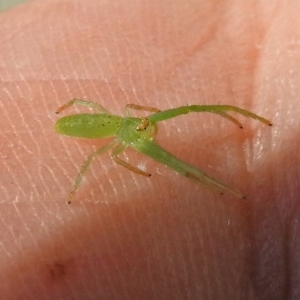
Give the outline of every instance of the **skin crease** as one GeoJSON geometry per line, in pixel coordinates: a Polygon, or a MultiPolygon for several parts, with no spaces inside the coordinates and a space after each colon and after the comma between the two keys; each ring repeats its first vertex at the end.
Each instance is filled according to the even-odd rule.
{"type": "MultiPolygon", "coordinates": [[[[6,11],[1,15],[0,74],[1,133],[0,170],[0,224],[1,228],[0,253],[0,291],[2,299],[299,299],[299,186],[299,92],[299,4],[297,0],[262,3],[251,1],[244,5],[239,1],[170,1],[82,1],[38,1],[6,11]],[[220,196],[171,170],[131,150],[126,153],[131,164],[143,167],[153,175],[150,179],[132,173],[113,162],[107,154],[96,160],[70,206],[65,203],[79,169],[87,155],[109,141],[86,141],[60,136],[54,132],[53,126],[58,117],[55,112],[58,107],[74,97],[99,102],[113,113],[122,114],[126,104],[133,103],[166,109],[188,104],[231,104],[250,110],[273,121],[272,128],[250,119],[237,116],[244,126],[242,130],[218,116],[208,114],[188,115],[161,124],[157,140],[168,150],[226,183],[245,192],[249,199],[243,200],[227,195],[220,196]]],[[[73,108],[61,115],[87,110],[73,108]]]]}

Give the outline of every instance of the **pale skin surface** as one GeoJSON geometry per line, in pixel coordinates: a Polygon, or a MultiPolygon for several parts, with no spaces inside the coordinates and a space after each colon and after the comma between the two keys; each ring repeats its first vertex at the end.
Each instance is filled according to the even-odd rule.
{"type": "Polygon", "coordinates": [[[230,1],[207,6],[207,1],[185,4],[187,1],[153,1],[149,4],[131,1],[131,5],[114,2],[87,1],[75,2],[41,1],[1,14],[0,87],[1,120],[0,183],[1,208],[0,289],[2,299],[42,299],[81,299],[298,299],[299,295],[300,230],[297,221],[299,217],[299,117],[300,96],[299,1],[273,1],[263,6],[248,2],[246,7],[230,1]],[[66,204],[68,193],[79,168],[90,151],[102,145],[56,135],[53,126],[57,118],[55,109],[74,97],[96,101],[120,115],[128,102],[166,109],[188,104],[230,104],[248,109],[272,121],[273,128],[263,126],[249,119],[241,118],[243,130],[213,115],[184,117],[161,127],[159,137],[165,147],[184,159],[231,185],[240,187],[251,199],[245,201],[213,193],[153,161],[131,151],[127,154],[132,164],[140,164],[153,174],[150,180],[117,166],[105,155],[95,163],[71,206],[66,204]]]}

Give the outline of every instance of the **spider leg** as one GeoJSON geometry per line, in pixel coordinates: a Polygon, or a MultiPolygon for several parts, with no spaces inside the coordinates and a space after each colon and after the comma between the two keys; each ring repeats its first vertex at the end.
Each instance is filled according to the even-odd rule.
{"type": "Polygon", "coordinates": [[[127,104],[125,108],[126,115],[129,116],[130,116],[130,110],[133,109],[138,110],[142,110],[146,111],[153,112],[157,113],[161,111],[160,110],[154,107],[147,106],[143,106],[134,104],[127,104]]]}
{"type": "Polygon", "coordinates": [[[114,161],[120,165],[126,168],[135,173],[148,177],[152,176],[151,175],[150,173],[145,172],[138,168],[133,166],[122,160],[117,156],[124,151],[126,149],[127,145],[122,145],[118,147],[116,147],[111,156],[114,161]]]}
{"type": "Polygon", "coordinates": [[[243,115],[257,120],[267,125],[272,126],[272,123],[268,120],[253,113],[235,106],[227,105],[189,105],[180,107],[159,112],[154,114],[147,117],[150,122],[158,122],[176,117],[183,114],[187,114],[193,112],[208,112],[217,114],[222,116],[233,122],[240,127],[242,125],[236,119],[228,115],[227,112],[233,111],[243,115]]]}
{"type": "Polygon", "coordinates": [[[66,109],[74,105],[75,104],[89,107],[97,110],[104,114],[110,114],[111,116],[111,113],[101,105],[97,103],[89,101],[87,101],[79,99],[74,99],[70,101],[59,107],[56,112],[58,114],[65,110],[66,109]]]}
{"type": "Polygon", "coordinates": [[[116,143],[118,142],[114,141],[110,143],[90,154],[82,166],[75,180],[73,188],[69,195],[69,199],[68,203],[69,205],[72,201],[72,197],[73,198],[81,182],[84,175],[89,168],[94,159],[98,156],[102,154],[107,151],[113,147],[114,147],[118,144],[116,143]]]}

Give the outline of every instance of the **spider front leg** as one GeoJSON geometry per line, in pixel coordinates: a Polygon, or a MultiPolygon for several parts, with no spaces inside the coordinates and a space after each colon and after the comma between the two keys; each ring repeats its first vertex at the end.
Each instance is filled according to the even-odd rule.
{"type": "Polygon", "coordinates": [[[238,120],[226,113],[232,111],[257,120],[269,126],[272,126],[272,123],[268,120],[249,111],[240,108],[235,106],[227,105],[187,105],[189,106],[184,106],[159,112],[150,116],[148,116],[148,120],[154,122],[158,122],[172,118],[180,115],[187,114],[193,112],[208,112],[212,113],[217,114],[227,119],[235,124],[241,128],[243,128],[241,124],[238,120]]]}
{"type": "Polygon", "coordinates": [[[58,114],[65,110],[66,109],[76,104],[89,107],[93,109],[95,109],[102,113],[111,115],[111,113],[101,105],[97,103],[89,101],[78,99],[77,100],[76,98],[72,100],[63,105],[57,109],[56,114],[58,114]]]}

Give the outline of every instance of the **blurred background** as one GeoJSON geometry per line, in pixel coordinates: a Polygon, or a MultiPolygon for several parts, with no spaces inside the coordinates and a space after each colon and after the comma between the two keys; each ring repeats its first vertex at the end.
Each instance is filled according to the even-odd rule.
{"type": "Polygon", "coordinates": [[[17,5],[27,2],[31,1],[29,0],[0,0],[0,12],[1,12],[10,8],[17,5]]]}

